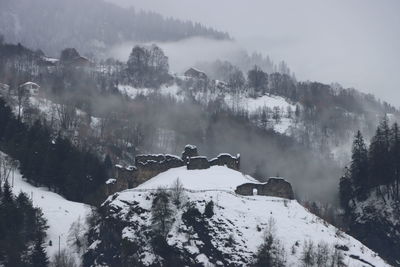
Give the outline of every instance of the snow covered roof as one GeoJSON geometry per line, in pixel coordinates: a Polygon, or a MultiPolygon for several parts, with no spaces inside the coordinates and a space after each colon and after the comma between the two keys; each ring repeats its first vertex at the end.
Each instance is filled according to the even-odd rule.
{"type": "Polygon", "coordinates": [[[190,71],[194,71],[200,73],[204,73],[204,74],[206,73],[196,68],[192,67],[190,68],[185,72],[190,71]]]}
{"type": "Polygon", "coordinates": [[[9,85],[1,83],[0,84],[0,88],[5,89],[9,89],[9,85]]]}
{"type": "Polygon", "coordinates": [[[131,165],[125,168],[130,171],[136,170],[136,167],[131,165]]]}
{"type": "Polygon", "coordinates": [[[116,179],[112,178],[108,179],[105,183],[106,184],[109,185],[107,184],[112,184],[116,183],[116,179]]]}
{"type": "Polygon", "coordinates": [[[30,85],[37,87],[41,87],[39,85],[33,82],[27,82],[25,83],[20,85],[20,87],[24,87],[30,85]]]}
{"type": "Polygon", "coordinates": [[[42,57],[42,61],[43,60],[47,62],[53,63],[53,64],[58,62],[59,60],[59,59],[47,57],[42,57]]]}

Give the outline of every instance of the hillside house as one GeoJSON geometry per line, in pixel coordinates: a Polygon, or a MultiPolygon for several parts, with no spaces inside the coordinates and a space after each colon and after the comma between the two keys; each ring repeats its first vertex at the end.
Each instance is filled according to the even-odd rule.
{"type": "Polygon", "coordinates": [[[81,56],[79,56],[69,61],[67,64],[72,67],[79,68],[84,68],[89,67],[93,64],[91,62],[88,58],[81,56]]]}
{"type": "Polygon", "coordinates": [[[8,86],[10,85],[0,83],[0,91],[4,92],[8,92],[10,87],[8,86]]]}
{"type": "Polygon", "coordinates": [[[27,82],[25,83],[20,85],[19,87],[22,88],[32,96],[36,96],[39,95],[40,86],[37,84],[33,82],[27,82]]]}
{"type": "Polygon", "coordinates": [[[209,78],[207,76],[204,72],[192,67],[193,68],[188,69],[184,74],[186,77],[196,79],[201,79],[205,80],[209,78]]]}

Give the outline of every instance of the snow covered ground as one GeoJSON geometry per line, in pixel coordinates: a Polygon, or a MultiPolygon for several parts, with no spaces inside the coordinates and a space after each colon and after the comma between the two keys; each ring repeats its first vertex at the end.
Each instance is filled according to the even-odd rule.
{"type": "Polygon", "coordinates": [[[184,97],[179,94],[180,90],[180,87],[175,84],[174,84],[170,86],[162,86],[162,87],[158,89],[142,88],[136,88],[132,86],[128,85],[120,85],[118,86],[118,90],[123,94],[124,94],[133,99],[138,95],[142,95],[146,96],[153,93],[159,93],[162,95],[167,96],[171,96],[177,99],[178,100],[182,100],[183,98],[184,97]]]}
{"type": "MultiPolygon", "coordinates": [[[[46,244],[48,245],[51,240],[53,245],[46,248],[49,258],[59,251],[59,237],[60,239],[60,250],[66,249],[71,252],[71,245],[68,241],[68,233],[72,224],[80,219],[83,224],[90,211],[90,206],[80,203],[69,201],[57,194],[41,187],[35,187],[24,180],[18,170],[15,170],[13,182],[9,183],[13,185],[12,189],[15,194],[19,194],[21,191],[27,194],[32,200],[34,206],[41,208],[47,221],[49,227],[47,231],[47,237],[46,244]]],[[[79,255],[73,253],[77,261],[79,259],[79,255]]]]}
{"type": "MultiPolygon", "coordinates": [[[[250,177],[225,167],[215,166],[205,170],[186,170],[185,167],[172,169],[162,173],[136,188],[123,191],[109,198],[106,202],[111,210],[118,211],[117,218],[127,218],[133,226],[142,225],[147,229],[150,222],[148,216],[125,215],[131,210],[131,205],[137,205],[146,210],[151,210],[152,200],[149,194],[159,187],[170,188],[176,179],[180,181],[185,189],[185,201],[191,201],[203,214],[207,200],[212,200],[215,204],[214,210],[215,214],[209,221],[211,228],[216,232],[210,234],[212,238],[212,244],[225,255],[229,255],[229,262],[235,266],[253,261],[258,248],[263,241],[264,234],[273,222],[275,235],[281,241],[286,252],[287,266],[300,266],[303,248],[306,242],[312,241],[315,248],[322,242],[326,243],[332,252],[335,246],[339,248],[344,257],[344,263],[348,266],[389,266],[375,253],[366,247],[360,242],[339,230],[308,211],[296,201],[264,196],[241,196],[234,193],[235,186],[254,180],[250,177]],[[226,242],[232,237],[234,241],[232,245],[226,247],[226,242]]],[[[214,264],[208,265],[210,261],[206,254],[201,253],[202,240],[196,239],[196,234],[189,240],[186,233],[187,227],[183,222],[181,211],[177,209],[175,219],[167,240],[169,244],[190,254],[205,266],[215,266],[214,264]]],[[[123,230],[122,237],[133,241],[138,238],[134,228],[128,226],[123,230]]],[[[144,248],[144,256],[146,264],[150,264],[154,259],[151,252],[151,248],[144,248]]]]}
{"type": "Polygon", "coordinates": [[[136,187],[136,189],[156,189],[161,186],[164,187],[170,187],[178,178],[185,189],[196,190],[225,190],[234,191],[238,185],[251,182],[254,183],[259,183],[253,178],[249,176],[228,168],[220,166],[213,166],[208,169],[200,170],[194,170],[188,171],[185,166],[183,167],[173,168],[165,172],[161,173],[155,177],[136,187]]]}
{"type": "MultiPolygon", "coordinates": [[[[273,108],[278,107],[281,112],[281,118],[280,122],[274,124],[274,130],[282,134],[287,133],[290,126],[293,125],[293,120],[286,118],[288,107],[294,113],[296,106],[282,97],[274,95],[266,95],[254,98],[246,96],[245,94],[241,95],[232,95],[228,93],[224,93],[224,100],[227,106],[235,110],[236,109],[246,110],[251,114],[258,112],[264,108],[268,108],[272,110],[273,108]]],[[[159,89],[140,88],[136,88],[129,85],[119,85],[118,90],[122,93],[133,99],[139,95],[144,95],[146,96],[153,93],[160,93],[161,95],[173,97],[179,101],[184,99],[181,89],[176,83],[170,86],[163,86],[159,89]]],[[[210,100],[214,100],[221,97],[221,92],[217,91],[213,93],[207,91],[205,92],[197,92],[195,95],[196,100],[204,104],[210,100]]]]}

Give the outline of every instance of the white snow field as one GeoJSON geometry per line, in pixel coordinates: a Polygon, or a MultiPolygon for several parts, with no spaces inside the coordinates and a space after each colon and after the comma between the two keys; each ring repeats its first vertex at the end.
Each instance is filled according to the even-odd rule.
{"type": "MultiPolygon", "coordinates": [[[[79,256],[71,249],[71,245],[68,241],[68,233],[72,224],[80,219],[83,224],[86,217],[90,211],[90,206],[80,203],[69,201],[57,194],[48,190],[47,188],[35,187],[24,180],[17,169],[14,174],[14,180],[12,189],[14,194],[19,194],[21,191],[27,194],[32,200],[34,207],[38,207],[41,208],[46,219],[49,227],[47,231],[46,248],[47,253],[50,258],[56,253],[58,253],[60,240],[60,250],[67,249],[74,256],[77,261],[79,260],[79,256]],[[52,246],[49,246],[49,241],[52,241],[52,246]]],[[[11,179],[10,180],[10,184],[12,184],[11,179]]]]}
{"type": "Polygon", "coordinates": [[[251,182],[254,183],[258,183],[255,179],[247,175],[244,175],[237,171],[221,166],[213,166],[208,169],[200,170],[194,170],[188,171],[185,166],[183,167],[173,168],[160,174],[138,186],[136,189],[156,189],[159,187],[170,187],[178,178],[185,189],[194,190],[223,190],[234,191],[238,185],[251,182]]]}
{"type": "MultiPolygon", "coordinates": [[[[214,209],[214,215],[209,222],[215,231],[212,235],[212,242],[215,247],[230,256],[230,263],[238,267],[244,262],[251,262],[258,248],[263,241],[263,237],[271,221],[274,221],[276,237],[280,240],[286,252],[287,266],[300,266],[304,242],[312,241],[315,249],[319,243],[324,242],[333,250],[334,246],[341,247],[344,258],[344,263],[348,266],[389,266],[374,252],[352,237],[340,231],[320,218],[312,214],[296,201],[273,197],[259,196],[241,196],[234,193],[235,186],[255,180],[239,172],[220,166],[215,166],[205,170],[188,170],[184,167],[172,169],[158,175],[136,188],[123,191],[109,197],[105,203],[113,210],[118,210],[118,218],[127,218],[134,225],[149,226],[150,220],[146,217],[135,215],[126,216],[130,209],[130,203],[138,203],[143,209],[151,210],[152,198],[148,195],[158,187],[171,188],[178,177],[185,190],[185,201],[192,201],[200,211],[204,212],[206,202],[212,199],[215,204],[214,209]],[[234,246],[225,246],[227,239],[231,236],[235,239],[234,246]]],[[[190,241],[182,229],[186,228],[181,218],[181,211],[177,209],[176,219],[168,236],[168,243],[188,252],[205,266],[213,266],[206,255],[199,253],[200,240],[190,241]]],[[[136,236],[135,230],[128,226],[123,231],[123,238],[135,240],[136,236]]],[[[146,262],[150,265],[153,259],[150,247],[145,253],[146,262]]]]}

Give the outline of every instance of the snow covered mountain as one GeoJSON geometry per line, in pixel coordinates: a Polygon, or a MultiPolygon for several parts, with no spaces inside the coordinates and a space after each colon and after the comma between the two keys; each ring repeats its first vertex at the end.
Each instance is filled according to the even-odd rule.
{"type": "Polygon", "coordinates": [[[220,166],[215,166],[205,170],[188,170],[184,167],[172,169],[162,173],[136,188],[117,193],[107,199],[100,210],[100,218],[97,225],[91,232],[91,244],[84,260],[84,266],[133,266],[249,266],[255,263],[258,250],[268,235],[272,235],[279,246],[283,266],[301,266],[305,260],[308,251],[315,263],[319,260],[319,264],[337,266],[389,266],[375,253],[355,239],[312,214],[294,200],[263,196],[242,196],[234,193],[235,188],[243,183],[254,182],[254,179],[239,172],[220,166]],[[173,200],[167,203],[171,210],[170,224],[164,242],[155,239],[154,234],[155,221],[154,205],[161,187],[173,200]],[[173,205],[179,183],[183,187],[180,205],[173,205]]]}

